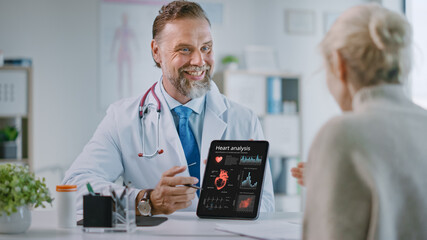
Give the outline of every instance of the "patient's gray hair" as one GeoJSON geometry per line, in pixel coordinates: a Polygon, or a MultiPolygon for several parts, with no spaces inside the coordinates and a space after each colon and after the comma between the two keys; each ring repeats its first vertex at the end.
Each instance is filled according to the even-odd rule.
{"type": "Polygon", "coordinates": [[[349,80],[357,87],[376,85],[382,83],[403,83],[406,79],[409,73],[411,64],[411,53],[412,31],[409,23],[403,16],[374,3],[355,6],[351,8],[343,13],[332,26],[320,45],[321,50],[326,61],[332,69],[337,66],[336,61],[338,59],[333,57],[337,49],[347,64],[347,72],[349,80]]]}

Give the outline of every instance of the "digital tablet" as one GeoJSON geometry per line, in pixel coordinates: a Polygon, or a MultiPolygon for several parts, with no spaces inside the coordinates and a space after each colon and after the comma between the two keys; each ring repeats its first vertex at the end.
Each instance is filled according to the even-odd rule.
{"type": "Polygon", "coordinates": [[[264,176],[269,144],[267,141],[238,141],[216,140],[211,143],[201,191],[197,209],[197,216],[204,218],[220,218],[243,219],[256,219],[258,216],[264,176]]]}

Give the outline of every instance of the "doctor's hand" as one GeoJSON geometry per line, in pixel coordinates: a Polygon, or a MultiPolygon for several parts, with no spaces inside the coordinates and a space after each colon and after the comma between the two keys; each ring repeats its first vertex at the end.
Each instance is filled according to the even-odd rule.
{"type": "Polygon", "coordinates": [[[297,167],[291,169],[292,176],[295,177],[300,185],[303,186],[305,185],[304,178],[304,173],[305,163],[303,162],[299,162],[301,163],[298,163],[297,167]]]}
{"type": "Polygon", "coordinates": [[[193,177],[175,176],[176,174],[184,172],[187,166],[176,166],[162,173],[162,177],[156,187],[152,192],[150,197],[150,201],[152,206],[152,215],[161,214],[171,214],[177,210],[186,208],[190,206],[192,201],[195,197],[197,189],[189,187],[183,186],[178,186],[176,185],[192,184],[196,184],[198,181],[198,179],[193,177]]]}

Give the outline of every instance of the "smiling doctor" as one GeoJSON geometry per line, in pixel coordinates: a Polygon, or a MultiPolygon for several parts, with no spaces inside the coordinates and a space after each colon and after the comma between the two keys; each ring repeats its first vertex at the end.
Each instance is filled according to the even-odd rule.
{"type": "MultiPolygon", "coordinates": [[[[201,7],[196,3],[184,1],[174,1],[162,7],[153,24],[153,39],[151,43],[152,55],[157,67],[161,68],[163,76],[147,93],[145,97],[141,96],[121,100],[111,105],[102,121],[91,139],[66,173],[63,184],[76,184],[78,188],[77,209],[82,210],[82,196],[88,193],[85,185],[89,182],[96,192],[104,192],[111,185],[119,192],[124,186],[112,185],[121,175],[126,183],[133,183],[129,189],[130,197],[135,200],[136,213],[145,215],[158,214],[170,214],[180,209],[196,211],[198,199],[196,189],[184,186],[184,184],[200,184],[202,178],[211,141],[216,139],[233,140],[264,139],[259,120],[252,111],[226,99],[211,79],[214,64],[213,43],[209,21],[201,7]]],[[[261,211],[274,211],[274,198],[270,168],[267,162],[261,202],[261,211]]]]}

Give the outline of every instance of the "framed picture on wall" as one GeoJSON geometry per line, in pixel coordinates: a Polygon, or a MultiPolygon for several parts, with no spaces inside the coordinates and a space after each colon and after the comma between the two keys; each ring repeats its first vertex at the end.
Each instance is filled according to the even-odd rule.
{"type": "Polygon", "coordinates": [[[289,33],[290,34],[301,34],[310,35],[315,33],[315,12],[311,10],[307,10],[301,9],[298,10],[294,9],[286,9],[285,12],[285,32],[289,33]]]}
{"type": "Polygon", "coordinates": [[[245,47],[245,61],[247,69],[261,71],[273,71],[278,69],[277,59],[275,53],[276,55],[276,52],[274,48],[269,46],[259,45],[249,45],[245,47]]]}

